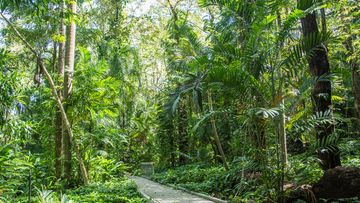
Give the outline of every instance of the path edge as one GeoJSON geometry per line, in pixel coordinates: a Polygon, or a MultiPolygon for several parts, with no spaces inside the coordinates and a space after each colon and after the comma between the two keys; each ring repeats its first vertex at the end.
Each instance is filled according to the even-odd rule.
{"type": "MultiPolygon", "coordinates": [[[[157,183],[161,185],[167,186],[177,190],[180,190],[189,194],[191,194],[208,200],[212,201],[216,203],[228,203],[228,201],[216,198],[211,196],[196,192],[191,191],[185,188],[172,184],[165,184],[157,182],[148,177],[144,176],[139,176],[146,179],[157,183]]],[[[152,198],[151,201],[153,201],[152,198]]]]}
{"type": "Polygon", "coordinates": [[[166,184],[166,185],[175,189],[180,190],[193,195],[206,199],[212,201],[216,203],[228,203],[228,201],[217,198],[211,196],[196,192],[188,190],[188,189],[175,185],[171,184],[166,184]]]}
{"type": "MultiPolygon", "coordinates": [[[[151,203],[160,203],[154,199],[153,198],[142,191],[138,189],[140,188],[138,186],[136,183],[138,194],[139,192],[141,196],[146,199],[151,203]]],[[[128,173],[124,175],[126,176],[131,180],[134,182],[135,182],[132,178],[132,177],[136,177],[128,173]]],[[[141,177],[140,175],[139,177],[141,177]]],[[[144,178],[143,176],[142,178],[144,178]]],[[[146,179],[148,179],[147,177],[146,179]]]]}
{"type": "Polygon", "coordinates": [[[138,190],[138,191],[142,197],[146,199],[151,203],[159,203],[159,202],[155,200],[151,197],[142,191],[138,190]]]}

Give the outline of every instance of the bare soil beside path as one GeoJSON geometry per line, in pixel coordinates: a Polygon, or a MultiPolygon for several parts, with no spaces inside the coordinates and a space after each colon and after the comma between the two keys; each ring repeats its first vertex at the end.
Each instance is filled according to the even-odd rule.
{"type": "Polygon", "coordinates": [[[170,187],[166,186],[160,184],[144,178],[135,176],[131,176],[130,178],[135,181],[138,186],[140,192],[146,196],[150,197],[154,202],[163,203],[212,203],[214,202],[209,200],[190,194],[183,191],[174,189],[170,187]]]}

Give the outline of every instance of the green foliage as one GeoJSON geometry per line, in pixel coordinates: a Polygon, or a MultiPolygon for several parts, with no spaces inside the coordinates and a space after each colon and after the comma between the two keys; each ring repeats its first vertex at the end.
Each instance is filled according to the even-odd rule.
{"type": "Polygon", "coordinates": [[[20,4],[24,4],[25,2],[25,4],[33,2],[30,0],[11,0],[9,1],[1,1],[0,4],[0,10],[3,11],[7,8],[11,6],[15,7],[16,6],[18,7],[20,4]]]}
{"type": "Polygon", "coordinates": [[[30,172],[34,167],[30,160],[29,156],[24,156],[24,154],[20,151],[20,147],[17,143],[11,142],[0,146],[0,192],[1,196],[7,199],[7,197],[12,197],[16,194],[21,194],[26,190],[26,186],[29,178],[30,172]]]}
{"type": "Polygon", "coordinates": [[[92,180],[96,182],[103,182],[118,178],[123,176],[126,169],[128,169],[128,168],[124,163],[120,162],[116,162],[115,160],[106,158],[101,156],[96,156],[90,160],[90,165],[91,169],[90,173],[90,177],[92,177],[92,180]]]}
{"type": "Polygon", "coordinates": [[[68,191],[66,193],[68,198],[75,202],[77,201],[82,202],[110,202],[123,203],[127,202],[136,203],[147,202],[141,198],[139,193],[137,191],[137,187],[135,183],[128,179],[114,179],[110,182],[92,183],[91,185],[78,188],[74,190],[68,191]]]}
{"type": "MultiPolygon", "coordinates": [[[[19,202],[25,202],[28,191],[27,179],[30,173],[33,186],[33,200],[43,202],[75,201],[86,202],[142,202],[133,182],[122,178],[125,172],[135,172],[142,161],[152,161],[164,171],[153,176],[154,180],[183,187],[238,202],[254,201],[259,202],[278,201],[283,195],[279,186],[283,181],[298,184],[316,183],[322,173],[315,155],[322,150],[333,152],[339,148],[343,165],[350,166],[358,164],[358,127],[355,119],[352,69],[359,64],[359,3],[354,0],[329,1],[311,0],[266,0],[258,1],[230,0],[166,1],[164,5],[156,1],[147,9],[137,9],[139,1],[117,0],[77,1],[78,13],[73,16],[66,7],[64,14],[60,9],[60,0],[0,0],[0,10],[41,56],[60,93],[64,78],[57,73],[59,42],[66,42],[67,38],[59,35],[60,17],[65,15],[65,24],[74,17],[77,25],[75,70],[73,74],[73,91],[70,97],[63,100],[80,153],[88,170],[92,184],[63,192],[63,181],[54,179],[54,134],[62,125],[55,117],[57,110],[48,82],[42,74],[41,84],[35,88],[32,82],[35,71],[39,72],[38,65],[10,26],[1,21],[0,51],[0,195],[4,203],[18,197],[19,202]],[[332,105],[330,111],[314,112],[311,97],[314,84],[329,80],[332,84],[332,105]],[[311,79],[308,67],[309,60],[319,49],[327,53],[332,73],[311,79]],[[329,31],[315,32],[303,37],[300,31],[300,20],[309,15],[317,15],[318,25],[327,26],[329,31]],[[280,134],[286,131],[289,153],[289,165],[281,166],[280,134]],[[214,139],[215,129],[226,157],[231,164],[229,172],[222,169],[218,146],[214,139]],[[315,136],[322,125],[336,126],[334,133],[320,140],[315,136]],[[324,12],[326,19],[320,17],[324,12]]],[[[73,156],[72,162],[73,186],[79,186],[81,181],[77,157],[73,156]]],[[[66,0],[66,4],[75,2],[66,0]]]]}
{"type": "Polygon", "coordinates": [[[256,172],[252,172],[252,163],[247,161],[240,164],[239,163],[232,165],[230,171],[225,171],[222,166],[213,166],[199,163],[190,165],[183,166],[157,173],[151,177],[154,180],[164,184],[173,184],[185,188],[189,190],[207,194],[220,198],[227,198],[234,199],[244,198],[245,201],[247,195],[252,196],[257,189],[257,185],[260,180],[256,172]],[[236,197],[237,195],[241,195],[241,197],[236,197]]]}
{"type": "MultiPolygon", "coordinates": [[[[126,178],[115,178],[110,181],[100,182],[95,182],[89,185],[70,190],[67,190],[61,193],[51,190],[49,190],[42,186],[41,189],[36,187],[36,195],[31,198],[33,202],[48,203],[59,203],[86,202],[93,203],[102,202],[125,203],[145,203],[148,201],[141,197],[137,190],[136,184],[132,181],[126,178]]],[[[14,199],[14,202],[27,202],[27,197],[23,196],[18,198],[14,199]]]]}
{"type": "Polygon", "coordinates": [[[311,33],[307,36],[306,36],[299,40],[299,43],[293,47],[291,52],[289,56],[284,60],[283,64],[289,69],[293,69],[294,66],[303,65],[304,63],[305,62],[301,60],[307,59],[308,60],[314,55],[316,50],[322,50],[324,45],[327,44],[331,43],[335,41],[335,38],[331,36],[331,32],[323,33],[325,32],[313,32],[315,33],[311,33]]]}
{"type": "Polygon", "coordinates": [[[360,164],[360,160],[358,154],[360,154],[360,150],[359,149],[360,143],[358,139],[354,140],[352,139],[347,138],[349,139],[344,139],[343,141],[339,143],[339,147],[341,152],[341,156],[345,158],[342,159],[342,164],[345,166],[350,166],[348,167],[356,166],[360,164]]]}
{"type": "Polygon", "coordinates": [[[190,165],[179,167],[175,169],[171,169],[164,172],[153,175],[152,179],[161,183],[168,184],[175,184],[193,191],[206,193],[211,194],[222,197],[224,195],[229,195],[231,188],[231,183],[225,179],[226,175],[225,171],[222,166],[217,166],[209,167],[205,165],[193,164],[195,165],[190,165]]]}
{"type": "Polygon", "coordinates": [[[297,155],[289,157],[289,165],[287,173],[288,179],[293,180],[299,185],[304,184],[310,184],[314,183],[319,180],[321,176],[323,173],[322,169],[319,166],[318,161],[314,155],[305,153],[306,154],[297,155]]]}
{"type": "Polygon", "coordinates": [[[50,203],[55,202],[53,198],[54,198],[51,190],[47,190],[43,187],[40,189],[36,188],[36,191],[38,195],[37,197],[37,201],[41,203],[50,203]]]}

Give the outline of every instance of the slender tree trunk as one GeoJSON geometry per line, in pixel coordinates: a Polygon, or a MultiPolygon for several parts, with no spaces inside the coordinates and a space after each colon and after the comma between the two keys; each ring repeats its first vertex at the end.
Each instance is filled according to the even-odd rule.
{"type": "MultiPolygon", "coordinates": [[[[58,59],[58,73],[61,77],[62,78],[64,77],[65,61],[65,42],[61,41],[59,43],[59,47],[58,54],[59,52],[58,59]]],[[[64,13],[65,5],[64,0],[61,0],[60,4],[61,4],[60,26],[59,33],[59,34],[65,38],[65,30],[64,17],[64,13]]]]}
{"type": "MultiPolygon", "coordinates": [[[[175,155],[176,147],[176,143],[174,137],[175,137],[174,132],[168,132],[170,137],[169,138],[169,145],[168,145],[170,150],[168,151],[170,151],[170,155],[169,160],[170,158],[169,162],[170,160],[170,166],[175,167],[176,167],[177,163],[176,154],[175,155]]],[[[175,128],[174,126],[174,130],[175,132],[175,128]]]]}
{"type": "Polygon", "coordinates": [[[57,43],[55,40],[53,43],[53,51],[52,66],[52,72],[54,73],[56,72],[56,68],[57,52],[58,52],[57,47],[57,43]]]}
{"type": "Polygon", "coordinates": [[[353,56],[354,54],[354,49],[352,39],[353,35],[350,35],[344,43],[345,46],[348,52],[348,56],[351,57],[350,64],[352,75],[352,89],[354,100],[356,123],[358,130],[360,127],[360,72],[358,64],[358,58],[357,56],[353,56]]]}
{"type": "Polygon", "coordinates": [[[281,109],[279,117],[278,126],[278,137],[280,145],[280,149],[281,171],[281,177],[279,182],[280,184],[280,193],[281,193],[280,197],[279,202],[285,202],[284,197],[284,189],[285,173],[288,163],[287,143],[286,136],[286,127],[285,104],[282,88],[280,88],[280,92],[279,93],[282,98],[281,97],[280,109],[281,109]]]}
{"type": "MultiPolygon", "coordinates": [[[[192,155],[197,155],[194,157],[198,157],[197,154],[197,149],[199,149],[196,137],[195,138],[194,134],[189,134],[188,137],[188,153],[192,155]]],[[[190,97],[186,97],[186,103],[188,107],[187,116],[190,120],[191,119],[193,114],[192,101],[193,101],[190,97]]]]}
{"type": "Polygon", "coordinates": [[[321,22],[322,30],[320,31],[324,32],[327,32],[326,18],[325,9],[323,8],[320,10],[321,14],[321,22]]]}
{"type": "MultiPolygon", "coordinates": [[[[56,121],[55,148],[55,174],[57,179],[60,179],[62,175],[62,131],[63,133],[61,113],[59,109],[56,114],[56,121]]],[[[59,42],[58,57],[58,73],[59,81],[61,81],[64,76],[64,72],[65,54],[64,52],[65,44],[64,42],[59,42]]],[[[59,33],[61,36],[65,36],[65,29],[63,16],[64,8],[64,1],[61,1],[60,4],[61,13],[60,18],[60,26],[59,33]]],[[[62,101],[62,87],[58,92],[59,97],[62,101]]],[[[64,85],[60,82],[57,86],[61,87],[64,85]]]]}
{"type": "MultiPolygon", "coordinates": [[[[280,190],[281,195],[279,200],[281,201],[279,202],[285,202],[284,195],[284,189],[285,173],[288,163],[287,143],[286,136],[286,127],[285,104],[282,87],[282,83],[279,92],[279,96],[281,97],[280,108],[281,109],[279,117],[278,128],[278,137],[280,145],[280,153],[281,167],[280,190]]],[[[282,77],[282,75],[280,72],[280,76],[282,77]]]]}
{"type": "MultiPolygon", "coordinates": [[[[64,91],[64,98],[66,102],[65,107],[64,105],[65,110],[68,108],[69,104],[67,103],[71,95],[72,91],[72,82],[74,69],[75,47],[76,27],[74,19],[73,20],[74,16],[71,16],[71,20],[69,24],[66,29],[66,39],[65,62],[65,68],[64,91]]],[[[68,133],[64,133],[63,138],[64,163],[64,175],[68,185],[70,184],[72,175],[72,161],[71,144],[70,137],[68,133]]],[[[76,1],[73,1],[68,4],[68,8],[72,15],[76,15],[76,1]]]]}
{"type": "MultiPolygon", "coordinates": [[[[231,120],[228,112],[225,112],[223,116],[223,122],[222,129],[223,129],[221,133],[223,147],[224,149],[224,153],[230,156],[232,151],[230,146],[232,131],[231,120]]],[[[231,106],[231,102],[229,99],[225,99],[223,104],[225,108],[231,106]]]]}
{"type": "MultiPolygon", "coordinates": [[[[62,131],[63,133],[62,126],[62,122],[61,113],[59,110],[56,112],[56,116],[55,123],[56,121],[55,143],[55,175],[57,179],[60,179],[62,175],[62,131]]],[[[59,96],[60,98],[60,95],[59,96]]]]}
{"type": "MultiPolygon", "coordinates": [[[[212,114],[210,118],[210,120],[212,128],[214,135],[214,139],[219,152],[224,166],[225,170],[229,170],[229,168],[228,164],[226,160],[226,157],[221,144],[218,134],[216,125],[215,116],[212,114]]],[[[210,111],[213,111],[213,105],[211,93],[209,91],[208,95],[208,99],[210,111]]]]}
{"type": "Polygon", "coordinates": [[[350,66],[352,66],[352,82],[353,82],[352,86],[354,98],[354,103],[356,112],[356,116],[357,120],[358,128],[360,128],[360,74],[359,69],[357,63],[354,63],[350,66]]]}
{"type": "MultiPolygon", "coordinates": [[[[180,152],[185,154],[188,155],[188,147],[189,149],[188,142],[187,122],[187,121],[186,98],[184,98],[179,102],[180,104],[178,110],[178,114],[179,119],[177,125],[178,123],[178,138],[179,150],[180,152]]],[[[185,156],[182,154],[180,154],[179,159],[179,164],[181,165],[185,164],[187,160],[185,156]]]]}
{"type": "MultiPolygon", "coordinates": [[[[280,112],[278,124],[278,138],[280,145],[281,152],[280,155],[281,165],[281,169],[280,190],[281,194],[280,198],[280,202],[284,202],[284,185],[285,173],[286,167],[288,163],[287,142],[286,138],[287,136],[286,131],[286,127],[285,100],[283,94],[283,81],[282,83],[283,74],[281,68],[280,70],[279,68],[278,73],[280,80],[279,89],[278,94],[281,99],[280,105],[279,105],[281,110],[280,112]]],[[[279,31],[281,29],[282,25],[281,15],[280,11],[277,11],[277,18],[279,31]]],[[[283,41],[280,45],[280,50],[283,46],[283,41]]],[[[279,51],[278,56],[280,59],[281,55],[279,51]]],[[[275,100],[275,98],[272,99],[275,100]]]]}
{"type": "Polygon", "coordinates": [[[287,144],[286,139],[286,130],[285,126],[286,124],[284,100],[283,98],[281,101],[280,107],[281,109],[280,115],[279,130],[279,134],[278,132],[279,137],[281,152],[281,159],[282,165],[285,167],[287,165],[288,161],[287,144]]]}
{"type": "MultiPolygon", "coordinates": [[[[280,82],[279,93],[279,97],[281,98],[280,107],[281,109],[280,114],[279,131],[278,136],[279,134],[279,138],[281,149],[281,158],[283,167],[285,167],[287,165],[288,161],[287,146],[286,133],[286,127],[285,100],[283,94],[283,82],[280,82]]],[[[282,25],[281,19],[281,16],[279,10],[277,14],[278,18],[278,24],[280,30],[282,25]]],[[[279,69],[279,78],[283,78],[283,74],[281,69],[279,69]]],[[[283,45],[284,44],[279,45],[282,47],[283,45]]],[[[279,55],[281,57],[280,52],[279,55]]]]}
{"type": "Polygon", "coordinates": [[[357,63],[355,60],[351,62],[352,74],[352,85],[354,100],[355,109],[357,122],[357,128],[360,129],[360,71],[357,63]]]}
{"type": "MultiPolygon", "coordinates": [[[[308,60],[311,76],[317,79],[311,95],[313,103],[313,110],[314,114],[319,112],[322,113],[332,111],[331,106],[332,106],[331,95],[331,81],[328,79],[319,79],[330,74],[330,67],[327,54],[327,50],[324,45],[321,46],[317,47],[311,55],[311,58],[308,60]]],[[[324,170],[332,168],[341,165],[339,151],[338,147],[337,149],[331,150],[319,150],[318,153],[319,158],[322,162],[321,165],[324,170]]],[[[316,15],[313,11],[313,13],[308,14],[303,18],[301,20],[302,30],[304,37],[316,34],[320,34],[318,30],[318,25],[316,19],[316,15]]],[[[321,143],[325,143],[327,138],[332,134],[334,130],[334,126],[331,124],[322,124],[317,127],[317,138],[321,143]]]]}

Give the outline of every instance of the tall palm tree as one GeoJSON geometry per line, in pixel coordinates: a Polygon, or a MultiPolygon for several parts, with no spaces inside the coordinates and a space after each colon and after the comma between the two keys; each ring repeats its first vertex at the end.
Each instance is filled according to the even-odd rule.
{"type": "MultiPolygon", "coordinates": [[[[327,53],[327,49],[325,44],[321,44],[321,45],[312,50],[311,54],[309,53],[308,60],[310,75],[316,79],[311,95],[312,100],[313,104],[313,114],[326,114],[332,111],[332,104],[331,97],[332,93],[331,88],[331,82],[329,78],[326,77],[330,75],[330,66],[327,53]]],[[[318,150],[318,156],[321,161],[321,165],[324,170],[335,167],[341,165],[340,158],[339,150],[336,146],[334,149],[322,149],[318,150]]],[[[304,38],[315,38],[321,34],[318,29],[317,19],[316,12],[307,13],[305,17],[301,18],[301,23],[302,31],[304,38]]],[[[317,126],[317,138],[320,143],[325,143],[334,131],[334,126],[330,123],[325,123],[317,126]]],[[[298,0],[298,8],[304,11],[308,9],[312,6],[314,2],[310,0],[298,0]]]]}

